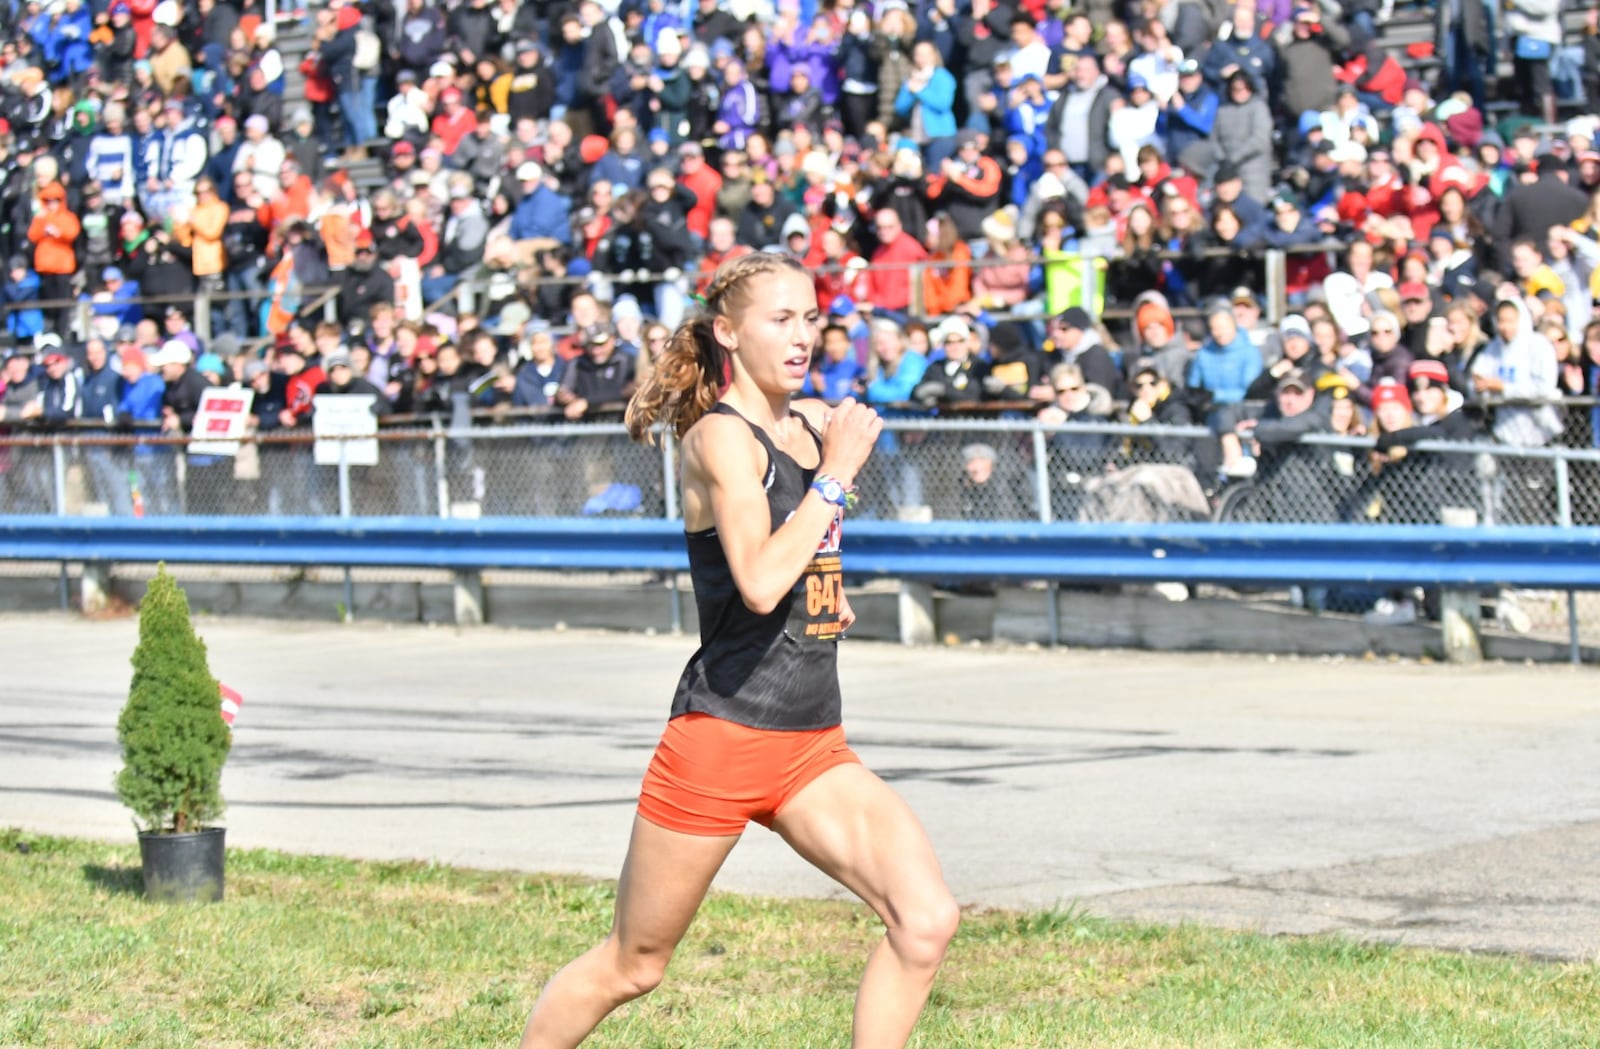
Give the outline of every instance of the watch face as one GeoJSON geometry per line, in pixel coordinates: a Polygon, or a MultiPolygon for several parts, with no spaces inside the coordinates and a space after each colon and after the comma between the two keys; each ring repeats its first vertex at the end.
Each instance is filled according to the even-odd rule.
{"type": "Polygon", "coordinates": [[[831,502],[837,501],[842,494],[841,486],[836,482],[831,481],[824,484],[822,493],[825,499],[831,502]]]}

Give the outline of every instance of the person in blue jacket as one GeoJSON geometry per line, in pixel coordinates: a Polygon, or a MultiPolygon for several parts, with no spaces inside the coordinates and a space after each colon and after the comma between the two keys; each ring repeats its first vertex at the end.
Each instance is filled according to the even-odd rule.
{"type": "Polygon", "coordinates": [[[51,83],[58,85],[75,81],[94,65],[94,51],[89,39],[92,30],[91,11],[81,0],[64,0],[63,5],[37,18],[29,34],[47,63],[51,83]]]}
{"type": "Polygon", "coordinates": [[[121,268],[117,266],[107,266],[102,271],[101,277],[104,287],[102,292],[83,296],[83,301],[90,303],[91,312],[94,317],[115,317],[119,328],[124,325],[137,325],[144,317],[142,304],[138,301],[141,294],[140,282],[127,279],[121,268]]]}
{"type": "MultiPolygon", "coordinates": [[[[39,299],[40,280],[32,268],[26,256],[19,254],[10,259],[4,282],[0,282],[0,301],[7,303],[35,302],[39,299]]],[[[7,311],[5,321],[7,333],[14,344],[30,341],[44,329],[44,319],[42,311],[36,308],[7,311]]]]}
{"type": "Polygon", "coordinates": [[[830,403],[837,403],[856,392],[856,384],[866,371],[857,358],[849,330],[840,323],[830,323],[823,330],[821,336],[821,353],[814,361],[802,391],[807,396],[818,397],[830,403]]]}
{"type": "MultiPolygon", "coordinates": [[[[152,367],[144,352],[135,347],[119,351],[124,387],[117,408],[117,421],[120,428],[151,437],[158,436],[166,385],[159,371],[152,367]]],[[[129,475],[131,503],[135,514],[170,514],[176,511],[176,478],[174,454],[171,448],[139,444],[133,450],[133,467],[129,475]]]]}
{"type": "Polygon", "coordinates": [[[1264,367],[1261,353],[1244,333],[1239,330],[1230,302],[1219,300],[1208,305],[1206,319],[1209,336],[1190,364],[1185,382],[1190,389],[1201,388],[1209,392],[1214,406],[1233,405],[1243,400],[1247,389],[1264,367]]]}
{"type": "Polygon", "coordinates": [[[924,166],[926,170],[936,170],[940,162],[954,153],[957,124],[953,108],[956,95],[956,82],[953,76],[943,65],[938,49],[930,41],[919,41],[912,51],[912,71],[900,87],[894,106],[896,115],[907,122],[910,138],[924,148],[924,166]]]}
{"type": "Polygon", "coordinates": [[[1166,139],[1166,156],[1175,160],[1182,157],[1184,151],[1197,143],[1205,142],[1208,150],[1210,137],[1220,103],[1219,95],[1206,81],[1198,61],[1188,57],[1179,66],[1178,91],[1172,95],[1167,104],[1166,139]]]}
{"type": "MultiPolygon", "coordinates": [[[[865,386],[863,400],[879,409],[886,418],[914,413],[888,411],[888,406],[913,403],[913,392],[927,373],[928,363],[924,355],[910,348],[900,324],[879,317],[872,322],[873,378],[865,386]]],[[[893,519],[898,508],[926,506],[920,467],[894,432],[885,428],[878,440],[877,453],[872,460],[880,472],[869,490],[883,493],[884,502],[875,503],[870,509],[893,519]]]]}
{"type": "Polygon", "coordinates": [[[570,200],[545,184],[543,170],[537,162],[527,161],[518,167],[516,173],[524,194],[513,212],[510,234],[513,240],[552,239],[563,245],[570,245],[572,234],[570,219],[570,200]]]}

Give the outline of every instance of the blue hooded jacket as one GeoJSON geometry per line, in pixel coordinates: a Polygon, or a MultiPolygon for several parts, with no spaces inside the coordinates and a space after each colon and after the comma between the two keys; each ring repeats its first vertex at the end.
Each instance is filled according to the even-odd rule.
{"type": "MultiPolygon", "coordinates": [[[[44,329],[43,312],[35,307],[6,313],[6,329],[16,341],[30,340],[44,329]]],[[[0,286],[0,300],[11,303],[31,302],[39,299],[40,280],[37,274],[30,268],[25,270],[21,280],[16,282],[7,279],[0,286]]]]}
{"type": "Polygon", "coordinates": [[[552,238],[564,245],[571,244],[570,203],[566,197],[541,184],[518,204],[513,214],[510,233],[513,240],[526,240],[538,238],[552,238]]]}
{"type": "Polygon", "coordinates": [[[94,63],[94,54],[89,39],[92,29],[90,5],[84,4],[75,12],[61,11],[53,25],[48,14],[39,16],[29,34],[44,56],[50,71],[49,80],[54,84],[66,83],[84,74],[94,63]]]}
{"type": "Polygon", "coordinates": [[[1220,345],[1209,336],[1190,365],[1186,379],[1189,388],[1200,387],[1210,392],[1215,404],[1233,404],[1243,400],[1247,389],[1264,367],[1261,353],[1243,332],[1236,332],[1234,339],[1226,345],[1220,345]]]}
{"type": "Polygon", "coordinates": [[[927,84],[919,91],[913,91],[908,80],[901,85],[894,104],[895,113],[902,118],[909,118],[918,102],[922,105],[921,116],[924,131],[931,141],[956,135],[958,128],[953,111],[956,94],[956,83],[952,74],[943,67],[935,67],[927,84]]]}

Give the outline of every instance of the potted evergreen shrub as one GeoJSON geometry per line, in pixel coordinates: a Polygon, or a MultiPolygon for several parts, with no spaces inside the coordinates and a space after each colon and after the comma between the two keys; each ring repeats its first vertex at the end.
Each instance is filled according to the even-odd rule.
{"type": "Polygon", "coordinates": [[[134,813],[138,825],[145,893],[148,898],[171,901],[214,901],[223,898],[224,828],[212,826],[224,810],[219,779],[233,739],[221,715],[218,681],[209,672],[205,645],[194,632],[186,595],[162,565],[139,608],[140,639],[131,659],[134,670],[128,698],[117,723],[124,764],[114,780],[119,797],[134,813]]]}

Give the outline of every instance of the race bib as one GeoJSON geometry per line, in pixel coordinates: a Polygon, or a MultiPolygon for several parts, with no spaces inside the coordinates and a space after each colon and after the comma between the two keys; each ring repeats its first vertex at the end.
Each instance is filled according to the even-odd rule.
{"type": "Polygon", "coordinates": [[[842,514],[836,512],[813,557],[800,577],[789,617],[787,629],[790,635],[800,641],[837,641],[843,637],[844,599],[841,562],[842,514]]]}

